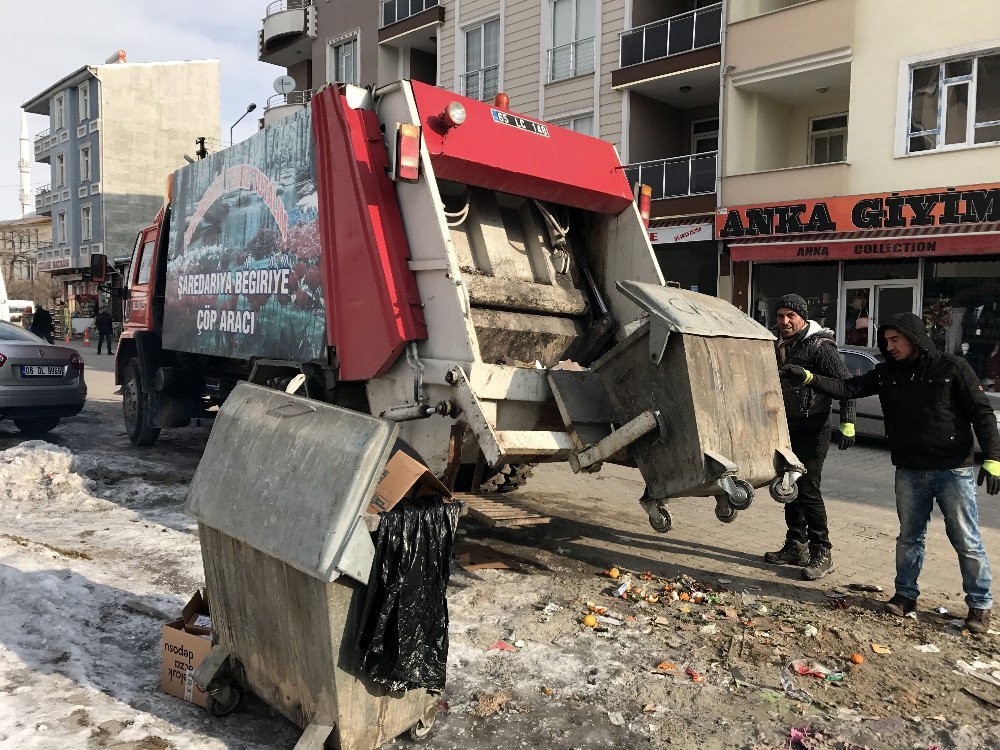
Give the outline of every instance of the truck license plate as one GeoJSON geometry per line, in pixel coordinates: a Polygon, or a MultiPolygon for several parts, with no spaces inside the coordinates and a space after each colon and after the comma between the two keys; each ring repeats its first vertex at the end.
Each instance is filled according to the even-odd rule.
{"type": "Polygon", "coordinates": [[[503,124],[540,135],[545,137],[549,137],[549,132],[546,124],[537,122],[506,112],[504,112],[491,108],[492,117],[496,123],[503,124]]]}
{"type": "Polygon", "coordinates": [[[61,377],[63,374],[63,367],[59,366],[21,366],[21,374],[25,377],[61,377]]]}

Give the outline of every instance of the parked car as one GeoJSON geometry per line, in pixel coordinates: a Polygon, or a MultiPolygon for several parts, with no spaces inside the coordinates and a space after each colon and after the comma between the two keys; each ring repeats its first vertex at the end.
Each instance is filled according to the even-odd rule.
{"type": "MultiPolygon", "coordinates": [[[[856,408],[857,416],[855,425],[857,434],[868,437],[885,438],[884,419],[881,403],[877,395],[856,400],[856,408]]],[[[838,349],[852,375],[862,375],[872,370],[880,362],[885,360],[879,349],[844,345],[838,349]]],[[[1000,426],[1000,393],[989,392],[985,392],[994,407],[994,413],[1000,426]]],[[[831,424],[835,426],[839,423],[839,402],[834,399],[831,424]]],[[[976,439],[976,451],[980,450],[976,439]]]]}
{"type": "Polygon", "coordinates": [[[20,431],[31,436],[44,434],[57,426],[61,418],[78,414],[83,408],[87,393],[84,377],[84,363],[79,354],[69,347],[53,345],[16,325],[0,321],[0,419],[11,419],[20,431]]]}

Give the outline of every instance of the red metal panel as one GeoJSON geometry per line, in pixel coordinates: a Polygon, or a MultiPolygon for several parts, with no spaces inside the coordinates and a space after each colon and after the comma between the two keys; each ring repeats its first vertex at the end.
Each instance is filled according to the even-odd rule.
{"type": "Polygon", "coordinates": [[[619,159],[610,143],[511,112],[503,112],[488,104],[413,80],[412,86],[427,148],[437,177],[457,182],[576,207],[606,214],[618,214],[634,200],[619,159]],[[446,128],[439,116],[452,101],[462,102],[467,112],[466,121],[458,127],[446,128]]]}
{"type": "Polygon", "coordinates": [[[337,87],[329,87],[311,99],[315,142],[323,270],[327,307],[327,326],[329,343],[337,349],[341,380],[364,380],[385,373],[409,341],[427,337],[415,276],[406,265],[410,254],[393,185],[386,175],[387,161],[377,118],[372,111],[350,109],[337,87]]]}

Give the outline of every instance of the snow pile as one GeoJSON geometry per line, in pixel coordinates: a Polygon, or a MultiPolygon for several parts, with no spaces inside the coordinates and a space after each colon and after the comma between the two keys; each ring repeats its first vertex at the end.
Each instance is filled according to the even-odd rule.
{"type": "Polygon", "coordinates": [[[36,500],[54,495],[71,495],[84,492],[85,479],[76,472],[76,462],[74,454],[68,449],[40,440],[31,440],[0,452],[0,499],[21,502],[36,500]]]}

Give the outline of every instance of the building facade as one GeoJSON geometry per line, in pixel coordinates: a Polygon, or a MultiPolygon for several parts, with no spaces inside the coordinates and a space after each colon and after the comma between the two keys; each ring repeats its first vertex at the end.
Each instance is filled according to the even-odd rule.
{"type": "Polygon", "coordinates": [[[715,226],[732,260],[733,300],[762,323],[773,324],[775,297],[793,291],[808,299],[813,317],[836,331],[839,343],[874,347],[876,324],[901,311],[919,314],[941,350],[966,357],[989,386],[1000,389],[1000,34],[1000,4],[971,0],[960,7],[928,1],[866,3],[861,0],[820,0],[761,3],[730,3],[726,31],[720,202],[715,226]],[[906,33],[885,33],[896,26],[906,33]]]}
{"type": "Polygon", "coordinates": [[[507,94],[513,111],[606,139],[618,147],[631,183],[649,183],[653,188],[651,240],[666,277],[688,288],[716,295],[719,275],[719,244],[712,236],[712,219],[716,205],[716,162],[718,153],[722,4],[705,0],[434,0],[386,0],[347,7],[319,0],[282,0],[267,7],[258,44],[260,60],[285,67],[296,83],[297,93],[273,96],[263,118],[266,123],[304,105],[312,91],[329,81],[382,85],[404,77],[419,80],[490,102],[500,90],[507,94]]]}
{"type": "Polygon", "coordinates": [[[51,222],[47,216],[41,216],[31,213],[26,216],[12,220],[0,221],[0,269],[3,273],[9,291],[19,286],[19,282],[27,282],[26,286],[30,286],[38,277],[37,256],[39,250],[51,245],[51,222]]]}
{"type": "Polygon", "coordinates": [[[63,283],[64,298],[84,325],[92,317],[97,291],[84,277],[92,253],[105,253],[112,257],[130,254],[138,229],[148,223],[162,205],[167,176],[184,163],[184,153],[195,153],[197,137],[217,138],[220,131],[219,61],[195,61],[144,64],[120,63],[81,67],[22,105],[27,113],[48,117],[48,127],[34,137],[34,160],[50,165],[50,183],[35,190],[35,212],[51,221],[51,243],[38,250],[37,269],[51,273],[63,283]]]}

